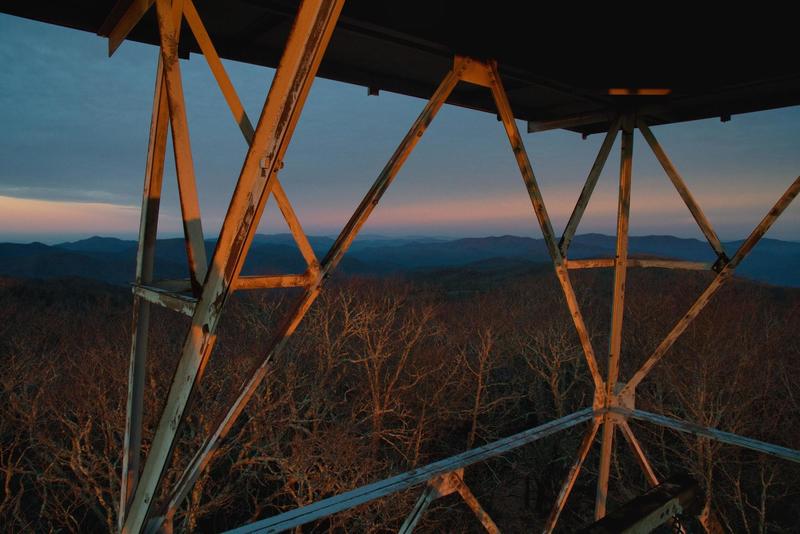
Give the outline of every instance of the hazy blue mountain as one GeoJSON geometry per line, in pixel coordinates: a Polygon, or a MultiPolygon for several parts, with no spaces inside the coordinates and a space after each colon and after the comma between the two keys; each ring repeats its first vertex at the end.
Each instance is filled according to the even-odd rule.
{"type": "MultiPolygon", "coordinates": [[[[524,265],[550,262],[543,240],[509,235],[483,238],[446,239],[416,236],[399,238],[369,235],[357,239],[341,263],[343,273],[379,275],[464,267],[480,271],[490,265],[494,270],[498,266],[517,271],[524,265]]],[[[137,246],[135,241],[100,237],[49,246],[41,243],[20,244],[0,243],[0,275],[33,278],[79,277],[96,279],[115,284],[127,284],[133,279],[137,246]]],[[[737,271],[738,275],[771,284],[800,287],[800,243],[768,239],[763,239],[737,271]]],[[[256,235],[243,272],[249,274],[301,273],[305,270],[305,263],[290,234],[256,235]]],[[[702,240],[653,235],[630,237],[630,251],[631,255],[713,262],[715,257],[709,245],[702,240]]],[[[187,274],[185,245],[182,238],[160,239],[156,247],[156,278],[185,278],[187,274]]],[[[600,234],[583,234],[575,237],[569,248],[569,258],[614,257],[616,241],[614,237],[600,234]]],[[[327,236],[308,236],[318,258],[322,259],[335,240],[327,236]]],[[[741,241],[723,243],[731,257],[741,241]]],[[[205,244],[210,258],[215,242],[210,239],[205,244]]]]}
{"type": "Polygon", "coordinates": [[[103,253],[112,252],[127,252],[132,250],[135,252],[137,248],[137,242],[133,241],[107,237],[94,236],[89,238],[73,242],[66,242],[58,245],[59,248],[73,251],[86,252],[99,252],[103,253]]]}

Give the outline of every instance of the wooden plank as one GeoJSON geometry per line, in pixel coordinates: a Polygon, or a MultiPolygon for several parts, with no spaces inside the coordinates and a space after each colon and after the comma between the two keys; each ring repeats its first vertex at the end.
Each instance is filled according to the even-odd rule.
{"type": "Polygon", "coordinates": [[[742,244],[731,259],[727,262],[714,279],[688,310],[674,326],[658,346],[627,383],[624,389],[625,392],[633,392],[638,385],[661,359],[705,307],[716,292],[727,280],[731,278],[734,270],[742,261],[794,199],[800,191],[800,176],[798,176],[742,244]]]}
{"type": "Polygon", "coordinates": [[[123,532],[140,533],[149,517],[152,503],[157,494],[184,416],[184,411],[212,351],[221,311],[231,290],[231,285],[240,272],[262,211],[270,181],[286,148],[342,7],[343,0],[305,1],[301,3],[257,126],[220,233],[212,262],[212,268],[206,278],[168,395],[123,532]],[[261,173],[265,153],[267,165],[261,173]]]}
{"type": "Polygon", "coordinates": [[[584,321],[559,247],[556,243],[552,226],[546,207],[520,135],[496,65],[493,61],[488,66],[492,82],[491,91],[502,122],[520,170],[549,253],[553,262],[557,277],[561,286],[582,347],[589,371],[592,377],[596,391],[602,393],[604,389],[603,381],[600,375],[590,337],[584,321]]]}
{"type": "Polygon", "coordinates": [[[182,5],[181,0],[175,0],[170,7],[168,0],[158,0],[156,4],[161,42],[161,51],[164,68],[172,131],[172,142],[178,182],[179,195],[187,256],[193,288],[198,295],[208,269],[201,219],[185,106],[178,55],[179,24],[182,5]]]}
{"type": "MultiPolygon", "coordinates": [[[[117,528],[121,529],[138,482],[141,453],[143,406],[150,313],[149,302],[136,295],[133,300],[131,353],[129,361],[125,435],[123,445],[123,458],[121,476],[121,486],[117,528]]],[[[135,280],[137,284],[149,284],[153,277],[158,219],[162,186],[168,124],[168,113],[161,58],[159,53],[157,69],[141,209],[135,280]]]]}
{"type": "Polygon", "coordinates": [[[600,425],[600,419],[595,417],[589,430],[585,435],[578,450],[577,456],[563,484],[543,530],[545,534],[553,533],[555,527],[577,479],[583,464],[593,443],[600,425]]]}
{"type": "Polygon", "coordinates": [[[269,345],[263,361],[243,387],[234,403],[219,421],[214,432],[209,436],[183,473],[170,494],[168,509],[175,509],[187,495],[197,477],[207,465],[220,439],[225,437],[264,378],[270,361],[282,351],[288,339],[293,333],[319,294],[325,280],[333,272],[384,193],[396,176],[405,161],[459,80],[460,63],[456,63],[443,80],[343,229],[322,262],[319,274],[298,301],[279,328],[269,345]]]}
{"type": "Polygon", "coordinates": [[[152,286],[137,284],[132,284],[132,290],[135,295],[151,303],[156,304],[191,317],[194,313],[197,302],[196,297],[173,292],[152,286]]]}
{"type": "Polygon", "coordinates": [[[689,190],[681,176],[649,128],[641,118],[638,122],[638,127],[649,146],[668,176],[689,210],[703,233],[714,251],[719,258],[726,258],[724,248],[711,224],[689,190]]]}
{"type": "Polygon", "coordinates": [[[621,117],[616,117],[611,124],[588,175],[577,202],[569,219],[559,243],[559,248],[563,257],[567,256],[569,245],[574,236],[581,219],[589,202],[614,143],[618,133],[621,123],[621,117]]]}
{"type": "Polygon", "coordinates": [[[715,440],[720,442],[745,448],[800,464],[800,451],[750,438],[708,427],[704,427],[696,424],[671,418],[663,415],[652,413],[637,409],[633,410],[628,410],[621,408],[611,408],[611,410],[630,418],[648,422],[682,432],[715,440]]]}
{"type": "Polygon", "coordinates": [[[436,476],[486,460],[592,419],[595,414],[590,407],[564,417],[488,444],[381,481],[376,482],[287,512],[234,529],[228,532],[240,534],[255,532],[279,532],[300,526],[325,517],[410,488],[426,482],[436,476]]]}

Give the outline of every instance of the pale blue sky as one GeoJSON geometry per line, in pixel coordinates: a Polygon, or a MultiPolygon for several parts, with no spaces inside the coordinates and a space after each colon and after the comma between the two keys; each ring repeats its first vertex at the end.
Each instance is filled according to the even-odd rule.
{"type": "MultiPolygon", "coordinates": [[[[156,48],[126,41],[112,59],[107,57],[105,40],[93,35],[0,14],[0,190],[0,240],[55,240],[99,234],[131,237],[136,234],[157,52],[156,48]]],[[[504,133],[494,115],[445,106],[366,226],[365,232],[400,235],[473,236],[505,234],[540,235],[504,133]]],[[[369,97],[365,88],[320,79],[315,82],[286,158],[281,179],[307,231],[316,234],[336,234],[424,105],[422,100],[383,92],[377,97],[369,97]]],[[[800,171],[800,107],[736,116],[728,123],[712,120],[657,127],[654,131],[724,239],[743,238],[800,171]]],[[[181,63],[204,226],[209,237],[219,230],[244,153],[244,142],[201,55],[181,63]]],[[[523,135],[557,231],[564,225],[603,136],[596,135],[584,140],[575,133],[558,131],[523,135]]],[[[631,230],[632,234],[700,235],[660,167],[637,133],[635,144],[631,230]]],[[[616,146],[579,232],[613,233],[619,156],[616,146]]],[[[226,61],[229,72],[252,119],[257,119],[273,70],[226,61]]],[[[163,235],[175,235],[180,231],[172,157],[168,158],[161,226],[163,235]]],[[[793,205],[769,236],[800,241],[800,205],[793,205]]],[[[286,230],[270,208],[259,231],[270,233],[286,230]]]]}

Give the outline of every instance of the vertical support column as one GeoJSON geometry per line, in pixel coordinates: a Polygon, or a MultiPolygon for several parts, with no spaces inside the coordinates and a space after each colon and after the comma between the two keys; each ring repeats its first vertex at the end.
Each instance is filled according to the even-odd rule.
{"type": "MultiPolygon", "coordinates": [[[[343,0],[304,0],[300,6],[247,154],[219,237],[209,273],[206,277],[173,379],[140,481],[122,532],[141,532],[149,515],[178,436],[187,404],[213,348],[218,323],[223,306],[241,270],[262,209],[270,190],[270,182],[279,168],[279,159],[286,148],[343,5],[343,0]]],[[[160,16],[165,5],[159,0],[160,16]]]]}
{"type": "Polygon", "coordinates": [[[614,390],[618,379],[624,309],[625,290],[627,271],[629,218],[633,144],[633,130],[632,117],[625,117],[622,134],[619,195],[618,205],[617,232],[612,310],[609,355],[608,378],[606,384],[608,397],[615,394],[614,390]]]}
{"type": "MultiPolygon", "coordinates": [[[[154,94],[141,214],[135,280],[137,284],[149,284],[153,277],[155,249],[166,146],[168,122],[168,112],[162,62],[159,54],[154,94]]],[[[121,529],[138,482],[142,429],[143,396],[146,374],[146,359],[148,343],[150,304],[138,296],[134,296],[132,324],[132,343],[129,369],[125,440],[123,446],[123,457],[118,522],[121,529]]]]}
{"type": "MultiPolygon", "coordinates": [[[[622,128],[621,154],[615,268],[608,366],[608,377],[606,383],[606,408],[610,399],[614,397],[618,377],[624,307],[624,301],[628,255],[628,231],[633,143],[633,117],[629,115],[624,118],[622,128]]],[[[615,422],[611,414],[605,413],[603,421],[601,452],[595,508],[595,518],[599,519],[605,516],[610,467],[613,445],[615,422]]]]}

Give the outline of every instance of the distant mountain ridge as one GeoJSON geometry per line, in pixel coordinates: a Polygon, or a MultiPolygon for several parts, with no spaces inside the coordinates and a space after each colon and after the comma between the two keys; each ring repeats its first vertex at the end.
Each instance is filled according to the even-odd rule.
{"type": "MultiPolygon", "coordinates": [[[[342,262],[341,269],[344,273],[381,275],[434,269],[492,265],[494,260],[537,263],[550,262],[543,239],[505,235],[479,238],[443,239],[424,237],[397,238],[393,237],[366,236],[356,240],[342,262]]],[[[81,277],[119,285],[128,284],[134,277],[137,242],[129,240],[95,236],[90,238],[56,245],[0,243],[0,275],[28,278],[81,277]]],[[[775,285],[800,287],[800,243],[765,238],[761,240],[750,255],[737,270],[737,275],[775,285]]],[[[243,273],[251,274],[300,273],[306,268],[290,234],[255,235],[243,273]]],[[[664,235],[630,236],[629,247],[631,255],[713,262],[715,257],[709,245],[701,240],[664,235]]],[[[183,238],[159,239],[156,246],[156,278],[186,278],[187,272],[183,238]]],[[[614,257],[616,237],[599,234],[583,234],[575,237],[570,245],[569,258],[614,257]]],[[[328,236],[309,236],[309,241],[321,260],[334,241],[328,236]]],[[[723,243],[730,256],[742,241],[723,243]]],[[[206,245],[210,255],[214,242],[208,240],[206,245]]]]}

